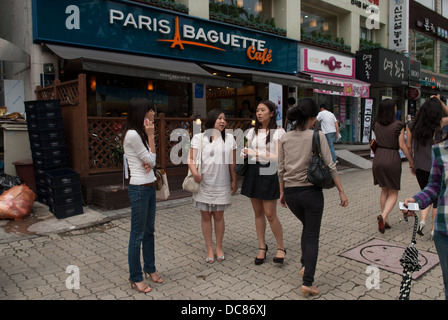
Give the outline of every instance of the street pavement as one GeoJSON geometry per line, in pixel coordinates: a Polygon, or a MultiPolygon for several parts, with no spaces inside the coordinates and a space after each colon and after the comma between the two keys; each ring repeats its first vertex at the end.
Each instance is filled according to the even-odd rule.
{"type": "MultiPolygon", "coordinates": [[[[369,286],[368,265],[340,256],[344,252],[372,239],[380,239],[406,247],[411,242],[413,219],[401,222],[402,215],[397,206],[390,217],[391,228],[381,235],[377,230],[376,216],[380,213],[379,200],[380,188],[373,185],[371,170],[349,169],[339,173],[349,201],[348,208],[340,208],[337,189],[325,190],[325,206],[320,238],[320,248],[315,281],[322,293],[315,297],[303,298],[301,294],[300,259],[300,245],[301,223],[289,210],[278,205],[278,215],[283,227],[286,256],[284,265],[275,264],[271,261],[276,252],[276,244],[268,223],[266,241],[269,247],[266,262],[259,266],[254,265],[254,258],[258,251],[253,212],[249,199],[239,194],[232,197],[232,207],[225,212],[226,228],[224,242],[225,258],[223,262],[205,263],[206,252],[200,225],[200,212],[191,205],[190,197],[157,203],[156,228],[156,267],[164,281],[161,285],[146,281],[154,289],[146,295],[131,289],[128,279],[127,250],[130,225],[130,208],[108,211],[97,208],[86,208],[83,215],[57,220],[42,206],[36,205],[35,218],[25,222],[0,221],[0,300],[167,300],[186,301],[205,300],[231,301],[250,300],[254,304],[269,300],[397,300],[399,293],[402,275],[380,269],[378,286],[369,286]]],[[[412,283],[411,300],[444,300],[441,268],[438,264],[412,283]]],[[[419,191],[416,178],[409,173],[408,164],[404,162],[399,201],[419,191]]],[[[425,236],[417,238],[417,249],[421,251],[436,252],[427,227],[425,236]]]]}

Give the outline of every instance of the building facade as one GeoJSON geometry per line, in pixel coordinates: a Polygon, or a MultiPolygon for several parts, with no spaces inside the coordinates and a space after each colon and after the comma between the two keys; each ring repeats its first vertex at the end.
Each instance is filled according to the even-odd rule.
{"type": "Polygon", "coordinates": [[[383,90],[375,84],[358,77],[356,70],[358,59],[356,54],[364,43],[376,43],[383,47],[388,47],[389,1],[383,0],[208,0],[146,1],[90,0],[49,2],[45,0],[5,0],[0,3],[0,39],[6,41],[8,48],[17,48],[24,56],[2,58],[2,79],[23,80],[25,100],[33,100],[36,86],[45,86],[57,79],[63,81],[74,79],[78,73],[85,73],[89,82],[88,116],[123,116],[126,102],[133,96],[142,95],[151,99],[159,110],[169,116],[205,116],[206,112],[214,108],[221,108],[230,117],[252,117],[258,100],[269,99],[269,83],[281,84],[283,93],[279,106],[285,111],[287,97],[314,97],[319,104],[324,103],[335,113],[341,124],[344,142],[362,144],[366,101],[372,98],[377,102],[383,90]]]}

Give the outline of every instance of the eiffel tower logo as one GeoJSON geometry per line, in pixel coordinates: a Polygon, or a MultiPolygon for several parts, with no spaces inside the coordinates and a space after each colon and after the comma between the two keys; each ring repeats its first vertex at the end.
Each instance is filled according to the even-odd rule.
{"type": "Polygon", "coordinates": [[[209,48],[222,51],[226,51],[224,49],[209,45],[201,43],[190,41],[186,41],[181,39],[179,29],[179,19],[180,18],[176,17],[175,22],[175,34],[173,39],[159,39],[156,41],[166,42],[170,42],[172,43],[170,47],[171,48],[176,48],[178,45],[181,50],[184,50],[184,44],[192,45],[196,46],[209,48]]]}

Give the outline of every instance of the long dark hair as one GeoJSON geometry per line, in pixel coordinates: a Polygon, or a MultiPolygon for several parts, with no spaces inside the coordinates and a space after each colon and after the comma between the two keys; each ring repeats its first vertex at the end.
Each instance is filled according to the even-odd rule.
{"type": "Polygon", "coordinates": [[[128,130],[134,130],[138,133],[141,138],[144,145],[148,148],[147,143],[148,137],[144,129],[144,120],[147,112],[154,109],[154,105],[150,103],[149,99],[143,98],[134,98],[130,100],[128,105],[127,116],[126,122],[123,133],[123,140],[128,130]]]}
{"type": "MultiPolygon", "coordinates": [[[[275,103],[269,100],[258,102],[257,109],[260,104],[263,104],[268,107],[270,113],[274,111],[274,116],[270,118],[267,129],[277,129],[276,116],[276,107],[275,103]]],[[[256,134],[258,135],[258,130],[261,129],[262,125],[258,120],[256,117],[256,121],[254,129],[256,134]]],[[[266,146],[270,141],[270,134],[267,134],[266,139],[266,146]]]]}
{"type": "MultiPolygon", "coordinates": [[[[205,133],[211,140],[211,137],[213,130],[207,130],[210,129],[214,129],[215,124],[219,116],[224,113],[222,110],[218,109],[213,109],[207,113],[205,124],[205,133]]],[[[223,141],[225,141],[225,128],[221,133],[221,138],[222,136],[223,141]]]]}
{"type": "Polygon", "coordinates": [[[394,122],[395,120],[395,109],[396,103],[394,100],[390,99],[385,99],[380,102],[376,117],[374,123],[375,124],[377,123],[386,126],[394,122]]]}
{"type": "Polygon", "coordinates": [[[294,126],[293,124],[292,130],[298,129],[302,131],[306,129],[306,125],[309,119],[317,116],[319,112],[319,108],[314,100],[310,98],[304,98],[299,100],[296,107],[289,109],[287,115],[288,119],[290,119],[294,122],[295,121],[294,126]]]}
{"type": "Polygon", "coordinates": [[[440,121],[442,120],[443,114],[442,106],[440,102],[437,98],[431,98],[424,103],[417,114],[414,121],[410,127],[413,137],[415,140],[424,145],[429,141],[433,141],[434,136],[442,133],[440,125],[440,121]]]}

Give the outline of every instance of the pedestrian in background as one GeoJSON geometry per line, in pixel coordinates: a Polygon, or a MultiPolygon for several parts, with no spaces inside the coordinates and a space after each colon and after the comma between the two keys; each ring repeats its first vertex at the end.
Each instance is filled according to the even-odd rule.
{"type": "Polygon", "coordinates": [[[321,130],[325,134],[331,153],[333,162],[336,164],[338,162],[334,147],[334,143],[339,135],[339,127],[338,122],[334,114],[326,109],[325,104],[320,104],[320,111],[317,116],[317,120],[320,121],[321,130]]]}
{"type": "Polygon", "coordinates": [[[381,214],[377,216],[378,227],[379,233],[384,233],[386,228],[391,228],[387,218],[397,202],[398,193],[400,189],[402,166],[402,161],[398,150],[401,149],[409,161],[409,166],[411,170],[414,168],[412,156],[407,148],[404,136],[404,129],[405,125],[402,121],[395,120],[397,108],[395,101],[391,99],[386,99],[380,102],[377,114],[373,124],[373,128],[377,147],[373,161],[372,170],[374,181],[374,185],[379,185],[381,189],[380,202],[381,214]]]}
{"type": "MultiPolygon", "coordinates": [[[[446,182],[448,178],[447,174],[448,162],[448,141],[446,137],[445,140],[432,146],[432,165],[428,182],[425,188],[411,198],[406,198],[403,205],[407,206],[411,202],[417,202],[422,210],[437,201],[437,212],[434,225],[434,234],[433,238],[439,258],[443,279],[445,295],[445,299],[448,300],[448,191],[446,182]]],[[[408,213],[405,209],[403,213],[408,213]]],[[[409,215],[415,214],[410,212],[409,215]]]]}
{"type": "Polygon", "coordinates": [[[293,97],[289,97],[287,100],[288,106],[288,110],[286,114],[286,122],[285,129],[286,127],[286,132],[289,132],[294,124],[294,122],[289,119],[288,118],[287,113],[288,115],[288,111],[295,107],[296,103],[296,99],[293,97]]]}
{"type": "Polygon", "coordinates": [[[131,226],[128,251],[128,260],[131,286],[136,288],[138,292],[147,293],[152,289],[146,285],[143,279],[141,261],[141,249],[143,254],[143,272],[154,282],[159,283],[164,282],[156,272],[155,261],[155,246],[154,231],[156,207],[156,197],[154,185],[156,178],[152,169],[156,166],[156,157],[154,139],[154,107],[146,98],[133,98],[128,105],[126,124],[123,135],[123,147],[127,160],[130,172],[129,196],[131,211],[131,226]]]}
{"type": "Polygon", "coordinates": [[[201,211],[201,227],[207,249],[206,263],[213,263],[215,260],[212,237],[214,224],[215,235],[216,239],[216,255],[219,262],[223,261],[225,257],[223,249],[223,240],[225,229],[224,210],[231,206],[231,194],[235,194],[237,190],[237,178],[234,168],[236,161],[236,150],[237,146],[233,135],[225,132],[226,124],[225,114],[220,109],[213,109],[207,114],[205,124],[205,132],[197,134],[192,138],[188,166],[194,176],[195,181],[200,183],[200,187],[198,192],[193,194],[193,204],[201,211]],[[201,172],[197,172],[195,161],[199,148],[201,148],[201,172]]]}
{"type": "MultiPolygon", "coordinates": [[[[307,173],[312,151],[313,137],[314,130],[309,130],[314,126],[318,112],[318,107],[314,100],[306,98],[299,100],[298,106],[288,112],[288,118],[297,121],[292,131],[288,132],[280,139],[279,152],[279,169],[278,173],[280,185],[280,205],[288,207],[297,218],[302,222],[303,226],[301,238],[302,264],[301,274],[303,278],[303,284],[301,288],[303,296],[319,294],[319,289],[313,286],[318,256],[320,230],[324,206],[324,199],[322,188],[312,185],[307,179],[307,173]]],[[[323,159],[330,169],[333,180],[339,192],[340,205],[344,207],[348,206],[348,201],[337,173],[336,165],[333,161],[328,143],[323,133],[319,132],[322,155],[323,159]]]]}
{"type": "MultiPolygon", "coordinates": [[[[413,156],[414,164],[413,170],[417,178],[421,191],[425,188],[428,182],[432,162],[431,158],[432,146],[442,140],[442,128],[448,124],[448,117],[443,115],[448,114],[448,107],[436,96],[431,96],[431,98],[424,103],[417,114],[414,121],[410,123],[407,135],[407,147],[413,156]]],[[[423,235],[422,231],[426,223],[427,216],[431,208],[431,206],[429,206],[420,211],[421,215],[420,219],[419,228],[417,232],[419,235],[423,235]]],[[[431,235],[434,233],[434,221],[437,211],[437,198],[432,205],[432,226],[431,235]]]]}
{"type": "Polygon", "coordinates": [[[259,103],[256,110],[256,120],[255,127],[250,129],[246,137],[247,139],[246,147],[243,151],[250,159],[249,165],[243,180],[241,190],[241,194],[250,198],[255,215],[255,224],[259,248],[259,251],[255,259],[255,265],[261,265],[265,261],[268,248],[265,240],[266,226],[266,219],[267,219],[276,240],[277,248],[276,256],[272,259],[277,263],[283,263],[286,252],[283,241],[283,231],[281,223],[277,215],[277,199],[279,199],[280,194],[278,178],[278,141],[285,132],[282,128],[277,129],[275,108],[275,104],[268,100],[259,103]]]}

